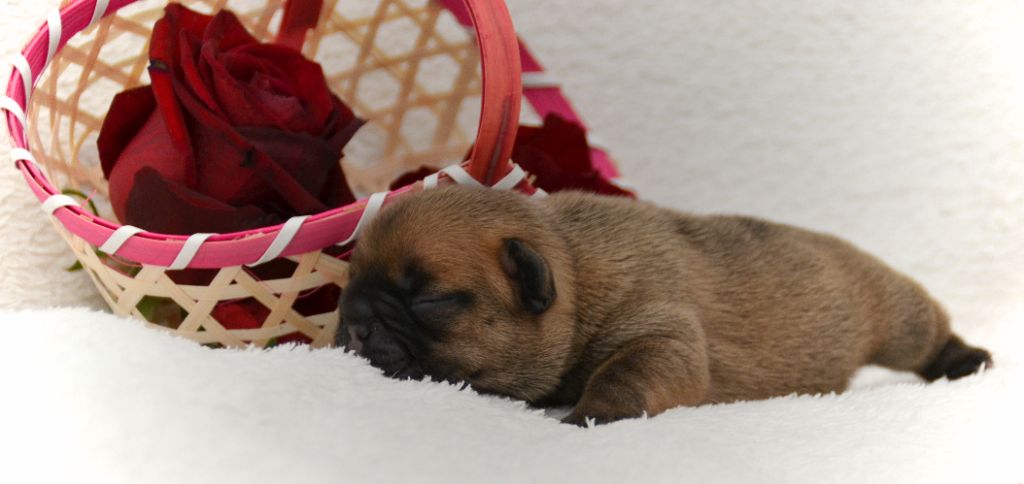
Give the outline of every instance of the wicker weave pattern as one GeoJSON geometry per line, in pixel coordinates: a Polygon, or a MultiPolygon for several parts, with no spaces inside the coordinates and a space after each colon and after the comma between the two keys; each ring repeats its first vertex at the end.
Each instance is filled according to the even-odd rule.
{"type": "MultiPolygon", "coordinates": [[[[395,175],[428,162],[435,165],[462,158],[474,138],[481,87],[478,56],[472,34],[458,25],[445,10],[424,0],[327,0],[319,29],[309,33],[304,53],[322,64],[331,87],[369,123],[346,150],[344,167],[354,190],[362,194],[382,190],[395,175]]],[[[153,266],[132,267],[130,263],[98,253],[96,247],[55,224],[116,314],[145,318],[140,305],[147,296],[188,314],[181,321],[151,314],[153,325],[208,344],[238,346],[251,343],[262,346],[283,335],[299,332],[312,340],[314,346],[330,345],[339,322],[337,312],[303,316],[293,309],[296,299],[327,284],[345,286],[346,263],[319,251],[288,258],[297,264],[290,278],[259,281],[248,268],[237,266],[220,269],[209,286],[175,285],[164,268],[153,266]],[[259,329],[227,329],[209,314],[218,303],[252,297],[271,311],[259,329]]],[[[97,203],[101,217],[110,217],[106,183],[98,163],[95,141],[109,102],[120,90],[147,83],[148,39],[152,25],[162,14],[163,2],[137,2],[73,38],[54,59],[38,82],[29,107],[28,138],[34,154],[56,186],[81,191],[97,203]]],[[[207,13],[230,7],[257,38],[269,39],[280,17],[278,0],[199,0],[182,2],[191,8],[207,13]]]]}

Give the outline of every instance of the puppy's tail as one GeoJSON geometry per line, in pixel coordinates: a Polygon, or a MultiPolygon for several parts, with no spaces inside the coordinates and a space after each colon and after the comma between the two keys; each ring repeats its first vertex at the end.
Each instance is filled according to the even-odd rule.
{"type": "Polygon", "coordinates": [[[931,362],[923,369],[917,373],[930,382],[943,377],[953,380],[972,374],[984,368],[992,368],[993,364],[990,354],[984,349],[969,346],[958,337],[953,334],[931,362]]]}

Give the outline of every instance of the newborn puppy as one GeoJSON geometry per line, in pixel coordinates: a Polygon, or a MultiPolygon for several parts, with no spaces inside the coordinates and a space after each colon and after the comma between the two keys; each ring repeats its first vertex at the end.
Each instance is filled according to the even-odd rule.
{"type": "Polygon", "coordinates": [[[675,406],[844,390],[851,375],[865,363],[914,372],[929,380],[963,377],[991,363],[987,351],[969,346],[951,332],[947,315],[919,284],[836,237],[745,217],[689,215],[631,200],[565,192],[536,200],[511,192],[454,186],[411,195],[385,208],[365,230],[351,259],[350,280],[341,302],[343,319],[336,342],[365,357],[391,377],[469,382],[478,391],[507,395],[541,406],[574,405],[564,421],[580,425],[589,417],[600,423],[646,414],[652,416],[675,406]]]}

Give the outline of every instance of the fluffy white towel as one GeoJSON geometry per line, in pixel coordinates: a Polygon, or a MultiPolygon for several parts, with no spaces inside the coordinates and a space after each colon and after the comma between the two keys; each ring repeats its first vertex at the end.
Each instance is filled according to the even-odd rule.
{"type": "Polygon", "coordinates": [[[391,381],[360,359],[333,349],[211,350],[110,315],[81,309],[0,313],[0,331],[7,343],[0,355],[0,462],[4,482],[239,482],[439,482],[579,482],[888,482],[1019,482],[1024,476],[1020,455],[1022,395],[1020,356],[1003,351],[1021,342],[1023,317],[1000,324],[1002,338],[1017,341],[994,347],[998,368],[980,376],[928,385],[861,376],[855,389],[841,395],[787,397],[764,401],[671,410],[661,416],[589,429],[571,427],[515,401],[475,394],[447,384],[391,381]]]}

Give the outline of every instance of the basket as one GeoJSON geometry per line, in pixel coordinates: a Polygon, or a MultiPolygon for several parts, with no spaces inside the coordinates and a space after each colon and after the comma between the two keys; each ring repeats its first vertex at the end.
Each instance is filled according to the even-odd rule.
{"type": "MultiPolygon", "coordinates": [[[[152,233],[114,221],[96,151],[97,135],[111,98],[122,89],[147,83],[148,41],[153,23],[161,16],[164,1],[76,0],[51,13],[12,65],[6,95],[0,99],[12,144],[12,159],[114,314],[134,316],[155,327],[213,346],[269,345],[281,341],[305,341],[316,347],[331,345],[340,320],[337,307],[320,312],[303,309],[303,300],[327,290],[334,299],[346,283],[346,259],[361,228],[387,203],[410,192],[448,183],[468,183],[534,193],[523,171],[508,161],[520,115],[520,96],[526,97],[536,115],[556,114],[579,121],[560,90],[516,36],[502,0],[324,0],[319,23],[308,32],[302,53],[322,64],[330,87],[361,117],[368,120],[369,131],[346,147],[343,167],[353,192],[369,195],[355,203],[310,216],[295,217],[279,225],[235,233],[181,236],[152,233]],[[243,301],[260,307],[264,316],[257,326],[239,328],[214,316],[218,307],[243,301]],[[387,192],[388,181],[425,163],[455,162],[422,182],[387,192]],[[265,280],[254,273],[252,266],[287,260],[288,276],[265,280]],[[206,284],[175,283],[174,273],[186,269],[209,269],[212,275],[206,284]],[[87,194],[89,204],[61,192],[87,194]],[[472,151],[467,162],[459,163],[471,146],[472,151]]],[[[180,2],[202,13],[231,8],[255,38],[273,39],[284,3],[271,0],[195,0],[180,2]]],[[[614,165],[602,149],[593,148],[593,159],[600,172],[611,179],[618,176],[614,165]]]]}

